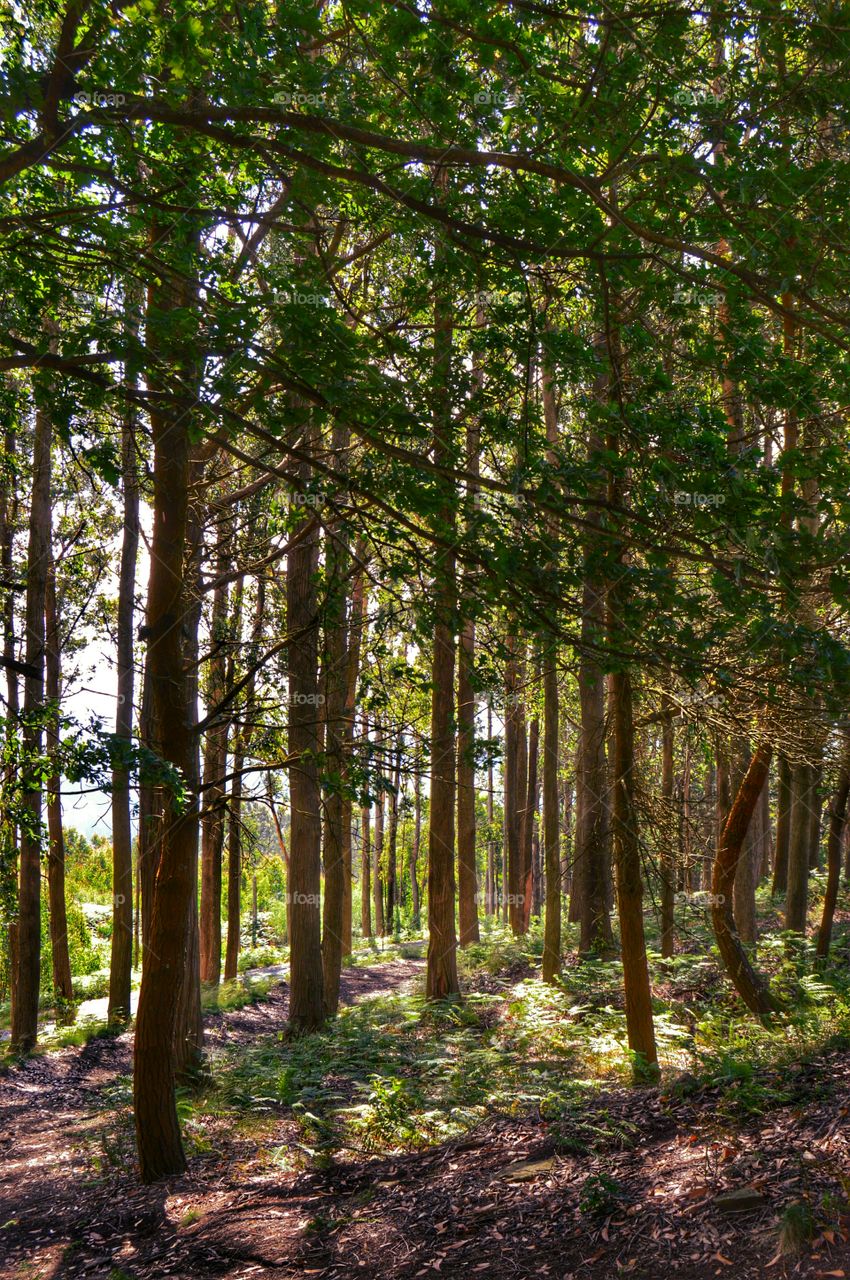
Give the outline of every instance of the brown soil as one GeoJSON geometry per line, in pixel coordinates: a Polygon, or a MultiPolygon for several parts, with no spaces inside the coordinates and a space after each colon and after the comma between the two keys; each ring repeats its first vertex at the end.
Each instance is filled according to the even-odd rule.
{"type": "MultiPolygon", "coordinates": [[[[131,1067],[131,1034],[29,1059],[0,1078],[0,1276],[21,1279],[153,1280],[165,1276],[188,1280],[317,1276],[329,1280],[407,1280],[429,1276],[603,1280],[620,1275],[660,1279],[850,1276],[850,1218],[840,1216],[850,1190],[850,1055],[836,1052],[798,1070],[793,1085],[798,1102],[741,1126],[719,1120],[716,1096],[706,1089],[683,1101],[653,1090],[613,1090],[588,1108],[621,1140],[591,1154],[569,1154],[569,1134],[554,1134],[540,1118],[495,1118],[470,1139],[414,1154],[352,1159],[326,1170],[282,1172],[265,1158],[269,1147],[292,1141],[293,1125],[285,1107],[256,1127],[218,1133],[214,1151],[193,1156],[187,1176],[153,1188],[139,1187],[128,1144],[117,1143],[108,1092],[131,1067]],[[809,1204],[818,1226],[799,1253],[779,1254],[780,1222],[789,1205],[809,1204]],[[732,1213],[721,1197],[727,1191],[747,1192],[750,1207],[732,1213]],[[614,1200],[588,1178],[614,1179],[614,1200]]],[[[265,1002],[207,1020],[211,1043],[239,1045],[276,1032],[286,1016],[286,987],[279,985],[265,1002]]],[[[344,971],[344,1000],[395,988],[422,969],[417,960],[344,971]]]]}

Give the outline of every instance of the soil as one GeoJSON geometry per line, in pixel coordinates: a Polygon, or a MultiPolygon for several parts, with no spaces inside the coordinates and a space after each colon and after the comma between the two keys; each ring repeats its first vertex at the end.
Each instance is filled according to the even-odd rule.
{"type": "MultiPolygon", "coordinates": [[[[269,1148],[293,1142],[293,1125],[285,1107],[252,1132],[248,1125],[216,1134],[215,1150],[193,1154],[188,1175],[148,1189],[138,1184],[130,1142],[114,1139],[116,1083],[131,1070],[132,1034],[30,1058],[0,1077],[0,1276],[18,1279],[191,1280],[316,1276],[329,1280],[406,1280],[430,1276],[604,1280],[620,1275],[701,1280],[710,1277],[850,1277],[850,1217],[841,1214],[850,1192],[850,1054],[834,1051],[790,1074],[795,1102],[753,1119],[721,1120],[715,1093],[704,1089],[683,1097],[649,1089],[614,1089],[599,1097],[581,1119],[619,1136],[589,1155],[538,1117],[495,1117],[468,1139],[420,1152],[372,1158],[353,1155],[324,1170],[284,1170],[267,1159],[269,1148]],[[795,1252],[779,1252],[781,1223],[810,1214],[815,1234],[795,1252]]],[[[287,987],[279,983],[264,1002],[206,1020],[210,1042],[235,1046],[275,1034],[286,1017],[287,987]]],[[[405,984],[422,969],[421,961],[409,960],[343,971],[343,999],[348,1002],[405,984]]]]}

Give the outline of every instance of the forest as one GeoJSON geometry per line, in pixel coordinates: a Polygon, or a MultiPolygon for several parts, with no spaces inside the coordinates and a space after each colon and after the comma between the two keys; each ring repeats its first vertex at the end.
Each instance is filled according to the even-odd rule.
{"type": "Polygon", "coordinates": [[[850,4],[843,0],[239,0],[0,0],[0,1275],[11,1280],[419,1277],[843,1277],[850,1274],[850,254],[850,4]]]}

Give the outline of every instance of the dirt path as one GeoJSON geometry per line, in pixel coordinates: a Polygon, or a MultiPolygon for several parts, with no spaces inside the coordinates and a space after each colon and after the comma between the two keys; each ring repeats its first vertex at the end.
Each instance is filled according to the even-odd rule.
{"type": "MultiPolygon", "coordinates": [[[[30,1060],[0,1080],[0,1114],[4,1118],[0,1174],[0,1276],[23,1280],[93,1277],[99,1279],[249,1280],[313,1275],[328,1280],[411,1280],[429,1276],[608,1280],[619,1275],[704,1280],[708,1277],[850,1277],[846,1200],[850,1187],[850,1056],[836,1052],[799,1071],[793,1090],[799,1101],[732,1130],[717,1119],[717,1098],[707,1089],[686,1100],[625,1088],[600,1097],[582,1118],[620,1136],[592,1154],[571,1154],[539,1118],[495,1118],[470,1139],[414,1154],[349,1160],[324,1171],[286,1172],[258,1158],[259,1136],[227,1131],[221,1150],[192,1159],[188,1176],[154,1188],[140,1188],[133,1173],[131,1145],[103,1150],[104,1108],[119,1077],[130,1070],[131,1035],[30,1060]],[[781,1215],[795,1204],[807,1206],[815,1220],[814,1240],[799,1255],[777,1256],[781,1215]]],[[[264,1003],[209,1020],[210,1042],[237,1046],[274,1033],[285,1016],[286,989],[281,985],[264,1003]]],[[[421,961],[400,961],[344,973],[345,1001],[396,989],[421,970],[421,961]]],[[[281,1113],[279,1138],[286,1143],[289,1123],[281,1113]]]]}

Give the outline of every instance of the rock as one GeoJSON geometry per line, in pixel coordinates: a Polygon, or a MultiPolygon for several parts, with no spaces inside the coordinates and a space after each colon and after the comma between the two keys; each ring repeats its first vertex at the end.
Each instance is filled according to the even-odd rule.
{"type": "Polygon", "coordinates": [[[497,1176],[512,1182],[519,1182],[530,1181],[551,1171],[555,1160],[550,1157],[545,1159],[519,1161],[511,1164],[497,1176]]]}
{"type": "Polygon", "coordinates": [[[765,1197],[760,1191],[753,1187],[745,1187],[716,1195],[714,1201],[715,1205],[721,1212],[728,1213],[747,1212],[761,1208],[765,1203],[765,1197]]]}

